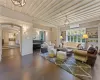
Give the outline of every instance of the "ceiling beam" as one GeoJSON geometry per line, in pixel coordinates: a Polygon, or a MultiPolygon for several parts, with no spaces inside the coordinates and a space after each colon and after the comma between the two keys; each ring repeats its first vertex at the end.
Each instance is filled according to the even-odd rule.
{"type": "Polygon", "coordinates": [[[77,12],[83,11],[83,12],[89,9],[91,9],[96,6],[98,6],[96,7],[100,6],[100,3],[96,2],[92,2],[84,6],[82,6],[76,9],[70,11],[70,10],[69,8],[65,14],[64,12],[66,11],[62,12],[59,12],[61,13],[54,15],[56,16],[50,16],[50,15],[44,18],[50,18],[54,19],[52,18],[64,17],[66,15],[70,15],[77,12]],[[91,7],[90,8],[90,6],[91,6],[91,7]]]}

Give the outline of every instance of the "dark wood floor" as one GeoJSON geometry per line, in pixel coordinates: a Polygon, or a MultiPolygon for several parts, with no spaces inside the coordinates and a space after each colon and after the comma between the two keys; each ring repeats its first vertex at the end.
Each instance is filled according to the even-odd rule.
{"type": "Polygon", "coordinates": [[[100,55],[97,55],[97,59],[95,63],[95,65],[93,69],[93,76],[92,80],[100,80],[100,55]]]}
{"type": "Polygon", "coordinates": [[[38,52],[33,53],[37,55],[33,55],[31,54],[21,57],[20,56],[18,48],[14,49],[4,50],[3,53],[3,58],[1,63],[0,64],[0,80],[81,80],[75,77],[71,74],[70,74],[64,70],[60,68],[46,60],[39,56],[37,53],[40,53],[38,52]]]}

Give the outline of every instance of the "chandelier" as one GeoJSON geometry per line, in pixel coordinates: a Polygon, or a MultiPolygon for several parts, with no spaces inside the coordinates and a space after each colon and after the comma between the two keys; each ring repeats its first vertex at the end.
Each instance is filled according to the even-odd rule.
{"type": "Polygon", "coordinates": [[[22,7],[23,6],[26,4],[26,0],[11,0],[14,5],[22,7]]]}
{"type": "Polygon", "coordinates": [[[64,24],[64,26],[69,28],[70,26],[69,25],[70,23],[68,19],[68,16],[66,14],[65,19],[66,17],[64,24]]]}

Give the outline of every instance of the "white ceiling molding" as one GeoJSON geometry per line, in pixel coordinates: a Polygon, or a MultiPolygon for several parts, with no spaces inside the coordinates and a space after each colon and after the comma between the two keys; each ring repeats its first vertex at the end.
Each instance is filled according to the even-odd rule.
{"type": "Polygon", "coordinates": [[[85,28],[98,27],[99,27],[100,20],[96,20],[96,21],[89,22],[80,24],[79,26],[82,28],[82,27],[85,28]]]}
{"type": "Polygon", "coordinates": [[[69,29],[76,28],[74,27],[79,28],[95,28],[99,27],[100,20],[94,20],[96,21],[87,22],[79,24],[72,24],[71,23],[70,28],[67,28],[63,26],[64,27],[60,27],[61,32],[62,31],[65,31],[69,29]],[[77,27],[78,26],[80,27],[77,27]]]}
{"type": "Polygon", "coordinates": [[[0,11],[1,9],[0,15],[6,17],[14,19],[28,23],[32,23],[30,24],[36,23],[42,25],[44,25],[48,27],[58,27],[49,22],[36,18],[30,16],[17,11],[14,11],[8,8],[1,6],[0,7],[0,11]]]}
{"type": "Polygon", "coordinates": [[[1,11],[0,15],[11,18],[23,21],[32,23],[32,20],[33,18],[29,16],[25,15],[22,14],[22,13],[14,11],[4,7],[1,7],[1,11]]]}
{"type": "Polygon", "coordinates": [[[21,26],[22,27],[27,26],[35,28],[37,28],[45,30],[51,30],[51,27],[46,26],[35,23],[30,23],[19,20],[15,19],[7,18],[9,17],[0,16],[0,24],[4,24],[4,25],[9,24],[13,24],[17,26],[21,26]],[[5,24],[5,23],[6,23],[7,24],[5,24]]]}
{"type": "Polygon", "coordinates": [[[70,28],[79,28],[80,27],[79,24],[70,24],[70,28]]]}

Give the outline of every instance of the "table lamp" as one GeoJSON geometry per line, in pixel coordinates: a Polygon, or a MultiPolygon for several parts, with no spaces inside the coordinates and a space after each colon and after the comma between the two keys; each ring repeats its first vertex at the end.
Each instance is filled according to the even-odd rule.
{"type": "Polygon", "coordinates": [[[61,37],[60,35],[60,39],[63,39],[62,35],[61,37]]]}
{"type": "Polygon", "coordinates": [[[84,39],[87,39],[88,37],[87,33],[86,35],[85,33],[83,36],[84,39]]]}
{"type": "Polygon", "coordinates": [[[60,43],[62,43],[58,46],[63,47],[63,45],[62,41],[63,37],[61,35],[60,38],[60,43]]]}
{"type": "Polygon", "coordinates": [[[84,34],[83,37],[85,40],[85,50],[87,47],[87,43],[86,38],[87,40],[88,36],[87,34],[84,34]]]}

